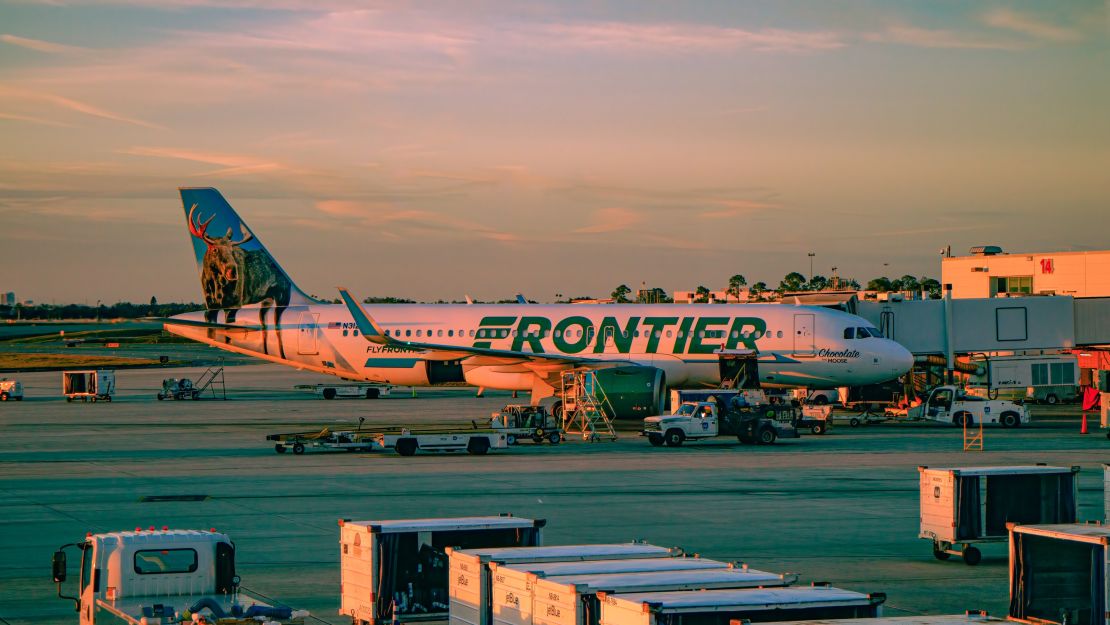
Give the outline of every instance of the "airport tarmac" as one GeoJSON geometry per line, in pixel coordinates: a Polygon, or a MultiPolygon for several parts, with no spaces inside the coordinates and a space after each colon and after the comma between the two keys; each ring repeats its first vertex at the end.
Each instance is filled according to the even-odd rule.
{"type": "MultiPolygon", "coordinates": [[[[1080,518],[1102,519],[1102,463],[1110,458],[1110,443],[1100,430],[1080,436],[1076,408],[1034,409],[1035,423],[1017,430],[987,430],[985,452],[964,453],[958,429],[916,424],[886,424],[861,428],[836,427],[828,436],[806,436],[767,447],[743,446],[729,440],[658,450],[630,431],[612,443],[521,446],[482,457],[428,454],[405,459],[389,453],[338,453],[275,454],[266,434],[356,422],[361,415],[372,425],[480,420],[512,400],[507,392],[476,399],[472,390],[420,390],[415,401],[405,388],[382,400],[320,400],[292,385],[335,380],[274,365],[249,365],[227,368],[228,401],[156,402],[162,377],[197,377],[201,369],[119,370],[117,398],[111,403],[69,404],[61,399],[59,372],[23,374],[28,399],[0,406],[0,617],[11,623],[76,623],[72,603],[56,598],[48,561],[55,548],[91,533],[145,527],[216,528],[233,537],[242,585],[311,612],[325,622],[340,623],[337,520],[472,515],[505,512],[548,519],[545,543],[619,542],[639,538],[720,559],[744,561],[761,570],[800,573],[803,582],[826,581],[851,590],[888,593],[887,614],[950,614],[978,608],[1003,616],[1008,602],[1006,543],[983,546],[984,561],[976,567],[933,559],[929,542],[918,539],[918,465],[957,466],[1045,463],[1080,466],[1080,518]]],[[[71,593],[78,564],[71,560],[71,593]]]]}

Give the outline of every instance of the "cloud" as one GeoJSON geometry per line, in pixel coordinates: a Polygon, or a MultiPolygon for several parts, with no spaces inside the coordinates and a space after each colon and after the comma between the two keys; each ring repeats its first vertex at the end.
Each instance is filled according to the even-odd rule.
{"type": "Polygon", "coordinates": [[[714,203],[722,207],[718,209],[701,212],[698,216],[703,219],[725,219],[748,215],[770,209],[779,207],[779,204],[741,199],[731,199],[727,200],[717,200],[714,203]]]}
{"type": "Polygon", "coordinates": [[[153,123],[112,112],[85,102],[49,93],[0,86],[0,95],[5,95],[14,100],[49,102],[57,107],[90,116],[153,129],[163,129],[163,127],[153,123]]]}
{"type": "Polygon", "coordinates": [[[38,124],[57,127],[66,127],[70,128],[74,127],[73,125],[53,120],[33,116],[21,115],[17,114],[0,112],[0,119],[5,119],[15,121],[21,121],[38,124]]]}
{"type": "Polygon", "coordinates": [[[9,34],[0,34],[0,42],[49,54],[64,54],[84,51],[84,48],[56,43],[43,40],[22,37],[9,34]]]}
{"type": "Polygon", "coordinates": [[[813,52],[839,49],[845,45],[839,34],[826,31],[802,31],[770,28],[755,30],[678,23],[674,24],[661,23],[651,24],[620,22],[587,22],[580,23],[551,24],[541,30],[543,37],[539,42],[553,46],[624,51],[700,52],[746,49],[762,52],[813,52]]]}
{"type": "Polygon", "coordinates": [[[477,237],[502,242],[517,242],[521,238],[515,234],[490,228],[478,222],[454,216],[421,209],[399,209],[390,203],[331,199],[315,201],[315,208],[329,217],[356,221],[364,227],[372,228],[377,232],[382,233],[381,226],[389,224],[393,230],[386,231],[389,238],[398,238],[406,234],[411,237],[444,236],[452,236],[477,237]]]}
{"type": "Polygon", "coordinates": [[[946,29],[928,29],[905,25],[893,25],[880,32],[864,33],[863,39],[870,42],[895,44],[926,48],[999,50],[1008,51],[1019,50],[1027,47],[1025,43],[990,35],[963,32],[946,29]]]}
{"type": "Polygon", "coordinates": [[[618,207],[601,208],[594,212],[592,225],[576,229],[574,232],[586,234],[595,234],[622,231],[642,221],[643,217],[630,209],[618,207]]]}
{"type": "Polygon", "coordinates": [[[292,168],[280,163],[247,155],[210,152],[202,152],[188,149],[157,147],[132,147],[119,152],[135,156],[146,156],[160,158],[177,159],[223,166],[219,169],[196,175],[201,176],[227,177],[251,173],[270,171],[288,171],[292,168]]]}
{"type": "Polygon", "coordinates": [[[996,28],[1005,29],[1021,33],[1038,40],[1060,43],[1076,42],[1082,40],[1082,34],[1077,30],[1056,25],[1041,21],[1031,16],[1014,11],[1008,8],[999,8],[985,14],[982,18],[983,23],[996,28]]]}

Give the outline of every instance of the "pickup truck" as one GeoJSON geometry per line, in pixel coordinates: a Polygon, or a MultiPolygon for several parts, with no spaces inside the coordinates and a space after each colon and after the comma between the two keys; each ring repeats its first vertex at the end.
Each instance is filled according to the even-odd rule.
{"type": "Polygon", "coordinates": [[[977,425],[999,425],[1006,428],[1015,428],[1030,421],[1027,409],[1024,405],[1004,400],[993,400],[966,394],[955,386],[945,385],[933,388],[924,402],[909,409],[908,417],[912,419],[922,419],[951,424],[958,427],[977,425]]]}
{"type": "Polygon", "coordinates": [[[799,436],[792,419],[793,411],[788,407],[783,407],[791,416],[791,422],[776,421],[778,414],[774,406],[745,407],[719,415],[717,402],[684,402],[674,414],[649,417],[644,420],[641,435],[647,437],[653,447],[665,446],[675,447],[680,446],[687,440],[696,440],[712,438],[721,435],[734,435],[741,443],[772,444],[780,437],[795,438],[799,436]]]}

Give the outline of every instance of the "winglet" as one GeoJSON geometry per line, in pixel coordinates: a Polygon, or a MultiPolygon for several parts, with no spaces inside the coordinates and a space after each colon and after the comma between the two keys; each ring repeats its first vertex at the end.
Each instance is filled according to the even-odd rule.
{"type": "Polygon", "coordinates": [[[351,314],[356,326],[365,339],[371,342],[382,344],[390,343],[391,339],[386,336],[384,332],[365,311],[355,298],[352,297],[347,289],[343,287],[339,287],[339,293],[351,314]]]}

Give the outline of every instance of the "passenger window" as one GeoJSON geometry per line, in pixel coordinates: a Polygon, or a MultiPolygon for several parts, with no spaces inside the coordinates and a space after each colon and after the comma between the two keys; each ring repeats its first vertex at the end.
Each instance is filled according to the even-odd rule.
{"type": "Polygon", "coordinates": [[[454,330],[448,330],[448,336],[449,338],[454,336],[454,330]]]}
{"type": "Polygon", "coordinates": [[[441,329],[439,330],[437,330],[437,337],[442,337],[443,335],[443,330],[441,329]]]}
{"type": "Polygon", "coordinates": [[[342,332],[342,336],[348,336],[348,330],[344,329],[342,332]]]}
{"type": "Polygon", "coordinates": [[[671,330],[667,330],[666,332],[666,336],[667,338],[671,338],[672,336],[672,332],[671,330]]]}
{"type": "Polygon", "coordinates": [[[780,331],[777,331],[777,338],[783,338],[783,333],[780,329],[780,331]]]}
{"type": "Polygon", "coordinates": [[[353,336],[358,336],[359,332],[358,329],[354,329],[353,332],[353,336]]]}
{"type": "Polygon", "coordinates": [[[406,338],[407,337],[411,337],[412,333],[411,329],[409,329],[405,331],[406,338]]]}
{"type": "Polygon", "coordinates": [[[423,330],[419,329],[416,332],[416,336],[421,338],[423,330]]]}
{"type": "MultiPolygon", "coordinates": [[[[655,330],[654,333],[655,338],[661,338],[662,334],[663,333],[659,330],[655,330]]],[[[669,337],[669,333],[668,331],[668,335],[669,337]]]]}

